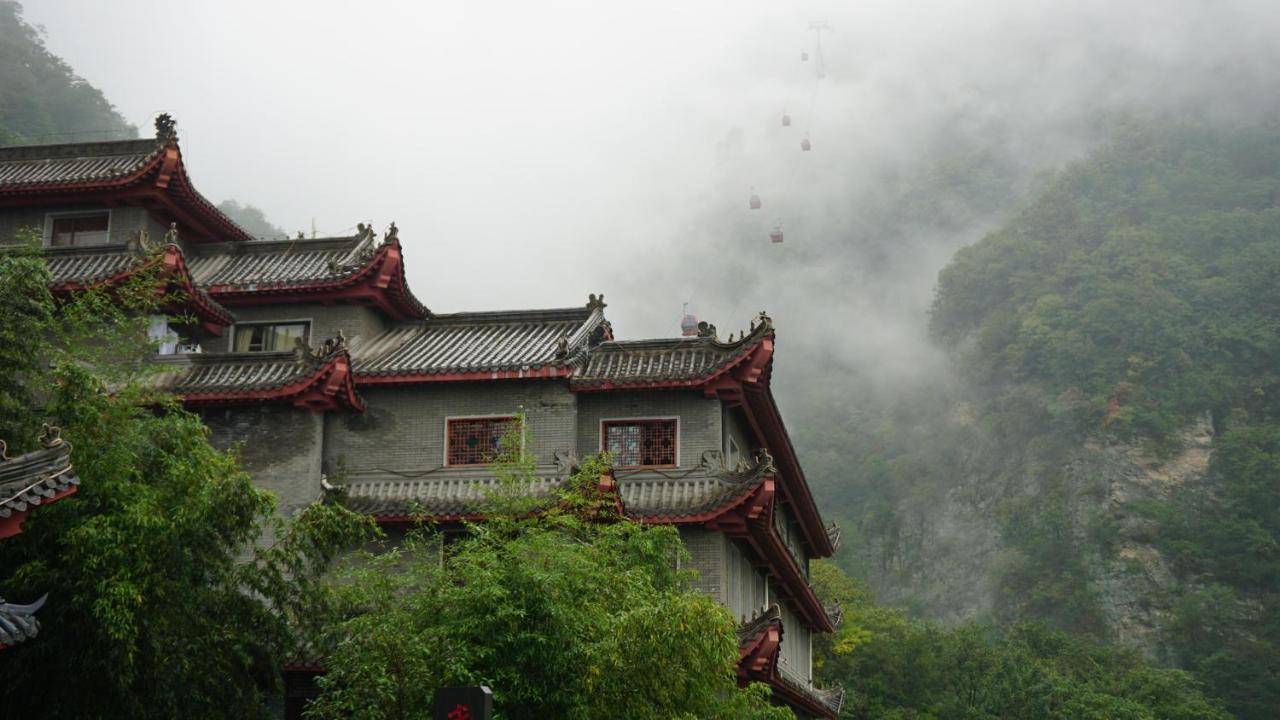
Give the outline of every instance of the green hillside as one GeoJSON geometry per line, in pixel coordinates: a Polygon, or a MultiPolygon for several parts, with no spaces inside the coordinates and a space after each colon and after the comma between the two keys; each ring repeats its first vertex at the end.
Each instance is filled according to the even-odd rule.
{"type": "Polygon", "coordinates": [[[137,130],[120,115],[99,90],[77,75],[69,65],[48,51],[39,32],[22,18],[22,5],[12,0],[0,0],[0,146],[13,144],[70,142],[107,139],[124,139],[136,136],[137,130]]]}

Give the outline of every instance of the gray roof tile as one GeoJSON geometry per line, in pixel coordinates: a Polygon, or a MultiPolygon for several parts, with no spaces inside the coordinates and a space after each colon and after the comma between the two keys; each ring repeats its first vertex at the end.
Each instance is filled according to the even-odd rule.
{"type": "Polygon", "coordinates": [[[203,286],[249,287],[260,285],[289,285],[341,279],[358,271],[361,265],[358,261],[376,247],[374,235],[371,231],[367,234],[341,238],[275,240],[223,244],[211,247],[198,247],[188,261],[194,281],[203,286]]]}
{"type": "Polygon", "coordinates": [[[0,148],[0,186],[13,187],[36,185],[66,184],[109,179],[133,173],[151,161],[163,146],[154,139],[58,145],[24,146],[0,148]]]}
{"type": "Polygon", "coordinates": [[[6,603],[0,598],[0,649],[34,638],[39,632],[40,624],[34,615],[43,605],[48,595],[41,597],[32,603],[23,605],[6,603]]]}
{"type": "MultiPolygon", "coordinates": [[[[383,517],[401,518],[416,515],[457,517],[483,514],[488,506],[488,497],[502,485],[489,468],[453,468],[445,467],[412,477],[381,471],[352,474],[347,481],[347,505],[350,509],[383,517]]],[[[668,473],[645,470],[619,472],[614,476],[626,515],[639,518],[681,518],[708,512],[724,506],[743,496],[773,469],[766,461],[735,472],[709,472],[705,466],[668,473]]],[[[536,500],[554,498],[553,491],[566,483],[566,475],[547,468],[533,481],[528,494],[536,500]]]]}
{"type": "Polygon", "coordinates": [[[601,309],[580,307],[550,310],[461,313],[434,316],[421,322],[400,326],[362,343],[353,355],[356,373],[363,376],[387,376],[527,369],[565,363],[585,347],[592,333],[604,321],[601,309]],[[558,341],[566,338],[565,354],[559,354],[558,341]]]}
{"type": "Polygon", "coordinates": [[[203,393],[257,391],[280,388],[311,376],[327,360],[310,356],[305,357],[294,351],[269,352],[200,354],[177,355],[156,357],[152,360],[163,367],[152,381],[159,387],[179,395],[203,393]]]}
{"type": "Polygon", "coordinates": [[[70,445],[58,439],[55,431],[45,447],[13,458],[5,457],[5,444],[0,440],[0,518],[7,518],[16,513],[25,512],[78,485],[80,481],[72,466],[70,458],[70,445]]]}
{"type": "Polygon", "coordinates": [[[585,362],[574,375],[573,383],[579,385],[650,383],[656,381],[682,382],[702,379],[739,359],[754,346],[753,342],[722,343],[711,338],[694,337],[654,340],[605,342],[590,350],[585,362]]]}

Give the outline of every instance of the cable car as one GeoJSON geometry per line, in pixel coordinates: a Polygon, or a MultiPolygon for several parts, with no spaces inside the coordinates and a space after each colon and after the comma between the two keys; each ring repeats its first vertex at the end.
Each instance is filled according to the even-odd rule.
{"type": "Polygon", "coordinates": [[[802,140],[800,144],[801,150],[807,152],[811,150],[811,145],[807,132],[806,135],[802,140]]]}
{"type": "Polygon", "coordinates": [[[789,127],[791,124],[791,119],[789,115],[784,112],[781,119],[781,123],[783,127],[789,127]]]}
{"type": "Polygon", "coordinates": [[[772,243],[779,244],[783,242],[784,235],[780,221],[777,226],[770,232],[769,236],[772,243]]]}
{"type": "Polygon", "coordinates": [[[761,209],[762,205],[761,199],[753,190],[750,196],[749,201],[749,208],[752,210],[756,210],[761,209]]]}
{"type": "Polygon", "coordinates": [[[802,51],[800,57],[801,62],[807,62],[809,58],[809,56],[807,52],[802,51]]]}

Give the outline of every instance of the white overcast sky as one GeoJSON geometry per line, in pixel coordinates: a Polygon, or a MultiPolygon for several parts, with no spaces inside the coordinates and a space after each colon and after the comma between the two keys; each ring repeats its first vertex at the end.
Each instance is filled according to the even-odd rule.
{"type": "MultiPolygon", "coordinates": [[[[157,111],[173,113],[195,184],[208,198],[253,203],[285,230],[345,234],[359,222],[398,223],[414,292],[436,311],[578,305],[592,292],[605,292],[614,326],[625,337],[675,334],[683,301],[727,331],[744,327],[754,311],[767,308],[811,340],[826,331],[833,313],[871,358],[912,354],[919,345],[932,281],[952,250],[973,237],[957,235],[904,262],[903,276],[880,276],[833,260],[830,243],[856,242],[856,220],[846,208],[877,188],[879,172],[933,150],[921,146],[932,121],[949,113],[1045,129],[1087,99],[1164,94],[1176,80],[1246,62],[1258,47],[1273,47],[1280,25],[1280,0],[1133,0],[816,1],[466,2],[171,0],[24,0],[28,22],[45,27],[47,46],[102,91],[145,136],[157,111]],[[823,38],[830,77],[819,82],[799,52],[814,52],[809,22],[820,18],[834,29],[823,38]],[[765,212],[749,214],[745,199],[753,186],[765,196],[765,212]],[[780,219],[789,230],[785,245],[768,244],[767,231],[780,219]],[[814,152],[800,154],[797,140],[804,131],[813,135],[814,152]],[[748,290],[714,294],[741,276],[748,290]],[[796,120],[789,130],[777,121],[784,107],[796,120]],[[828,314],[822,323],[800,321],[820,310],[828,314]]],[[[1017,153],[1059,161],[1080,150],[1068,139],[1034,131],[1017,153]]]]}

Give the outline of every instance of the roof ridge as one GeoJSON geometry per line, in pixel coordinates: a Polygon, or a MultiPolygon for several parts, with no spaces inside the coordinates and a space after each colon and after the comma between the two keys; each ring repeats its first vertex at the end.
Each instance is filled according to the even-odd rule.
{"type": "Polygon", "coordinates": [[[8,162],[28,160],[55,159],[135,154],[149,150],[158,151],[166,146],[166,142],[152,138],[139,138],[139,139],[74,143],[39,144],[17,145],[0,148],[0,162],[8,162]]]}

